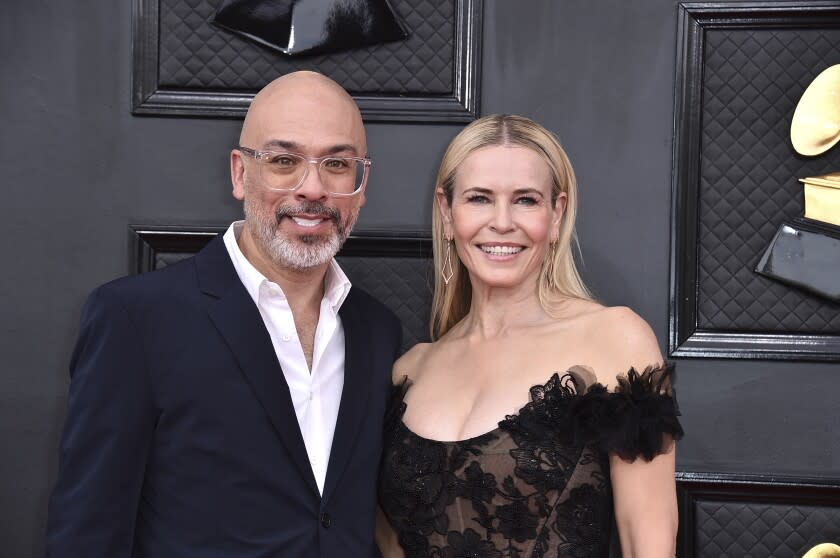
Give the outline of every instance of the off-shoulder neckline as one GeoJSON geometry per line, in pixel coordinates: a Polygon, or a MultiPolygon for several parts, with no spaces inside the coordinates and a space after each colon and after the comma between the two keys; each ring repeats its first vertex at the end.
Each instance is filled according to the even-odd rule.
{"type": "MultiPolygon", "coordinates": [[[[422,436],[411,429],[403,420],[402,413],[399,419],[399,424],[407,433],[423,442],[451,446],[467,444],[497,433],[502,429],[502,423],[520,416],[523,410],[534,403],[534,390],[541,389],[551,389],[551,383],[557,380],[566,398],[572,398],[580,396],[574,375],[569,371],[565,371],[562,376],[558,372],[554,372],[550,378],[543,384],[535,384],[528,390],[529,400],[519,407],[511,414],[506,415],[496,423],[496,427],[484,433],[459,440],[441,440],[422,436]]],[[[407,382],[410,387],[410,383],[404,376],[403,385],[407,382]]],[[[403,406],[407,407],[407,403],[403,402],[403,406]]],[[[394,389],[400,385],[393,385],[394,389]]],[[[601,384],[593,384],[592,387],[601,384]]]]}
{"type": "Polygon", "coordinates": [[[674,372],[674,363],[666,361],[659,364],[646,367],[641,372],[632,367],[625,373],[616,376],[617,384],[611,391],[598,382],[587,385],[575,372],[573,367],[566,370],[562,375],[557,371],[553,372],[548,381],[543,384],[535,384],[528,390],[529,399],[512,414],[506,415],[496,423],[496,427],[481,434],[458,440],[440,440],[423,436],[415,432],[404,422],[403,418],[407,405],[404,400],[405,394],[411,386],[411,382],[405,375],[402,382],[391,387],[400,395],[401,410],[397,422],[412,436],[422,441],[450,446],[474,442],[479,439],[499,432],[502,428],[503,423],[521,416],[522,412],[539,401],[549,391],[559,391],[563,399],[569,401],[592,394],[597,397],[633,397],[640,392],[653,391],[669,397],[674,396],[671,389],[674,372]]]}

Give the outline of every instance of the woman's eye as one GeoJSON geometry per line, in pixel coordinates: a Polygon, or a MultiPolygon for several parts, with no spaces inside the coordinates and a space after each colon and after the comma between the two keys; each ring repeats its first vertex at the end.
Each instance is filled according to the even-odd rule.
{"type": "Polygon", "coordinates": [[[490,201],[488,197],[484,195],[472,195],[467,198],[467,202],[470,203],[482,204],[487,203],[490,201]]]}
{"type": "Polygon", "coordinates": [[[530,206],[536,205],[540,202],[534,197],[528,196],[524,196],[516,199],[516,203],[518,204],[530,206]]]}

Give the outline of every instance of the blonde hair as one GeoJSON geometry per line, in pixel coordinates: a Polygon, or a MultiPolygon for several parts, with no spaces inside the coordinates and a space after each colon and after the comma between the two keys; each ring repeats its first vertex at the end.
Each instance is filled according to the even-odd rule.
{"type": "Polygon", "coordinates": [[[437,200],[437,192],[440,187],[451,207],[457,169],[470,154],[481,148],[492,146],[518,146],[528,148],[539,154],[549,167],[553,180],[551,200],[552,206],[561,192],[567,195],[565,212],[559,226],[558,240],[551,244],[549,252],[541,267],[538,283],[538,295],[541,306],[552,315],[557,303],[566,298],[591,300],[592,296],[578,273],[572,253],[572,242],[577,246],[575,223],[577,208],[577,192],[575,176],[569,160],[557,139],[549,131],[530,119],[515,115],[496,115],[485,116],[469,124],[452,140],[443,157],[437,176],[433,198],[432,227],[435,284],[430,323],[431,340],[437,340],[468,314],[471,305],[472,289],[467,270],[451,248],[452,276],[447,286],[440,275],[447,245],[441,208],[437,200]]]}

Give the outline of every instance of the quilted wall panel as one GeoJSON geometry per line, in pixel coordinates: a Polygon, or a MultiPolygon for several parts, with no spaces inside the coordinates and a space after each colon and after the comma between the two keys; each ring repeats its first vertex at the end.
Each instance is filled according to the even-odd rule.
{"type": "Polygon", "coordinates": [[[415,94],[420,95],[451,94],[454,88],[455,0],[391,0],[392,9],[402,20],[411,34],[406,40],[331,55],[291,58],[257,45],[210,24],[220,0],[160,0],[159,85],[166,88],[255,92],[276,76],[302,69],[317,69],[333,78],[352,94],[415,94]]]}
{"type": "MultiPolygon", "coordinates": [[[[429,337],[427,330],[432,294],[431,260],[424,258],[398,257],[339,257],[339,262],[353,285],[364,290],[382,302],[394,312],[403,324],[403,351],[419,342],[427,341],[429,337]]],[[[160,269],[193,255],[192,253],[170,252],[160,252],[155,255],[154,269],[160,269]]]]}
{"type": "Polygon", "coordinates": [[[840,508],[834,507],[716,501],[698,501],[695,506],[695,556],[702,558],[784,558],[799,557],[816,544],[824,542],[834,542],[840,545],[840,508]]]}
{"type": "Polygon", "coordinates": [[[840,63],[840,29],[710,29],[705,38],[703,92],[698,245],[698,328],[718,331],[840,334],[840,307],[755,274],[752,270],[782,221],[803,214],[802,186],[796,179],[840,170],[840,148],[815,158],[798,157],[790,144],[789,133],[793,112],[802,92],[819,72],[831,65],[840,63]]]}
{"type": "Polygon", "coordinates": [[[417,258],[363,257],[345,257],[337,259],[353,284],[358,286],[382,302],[394,312],[403,324],[403,349],[406,350],[418,342],[429,341],[427,329],[432,295],[431,259],[417,258]]]}

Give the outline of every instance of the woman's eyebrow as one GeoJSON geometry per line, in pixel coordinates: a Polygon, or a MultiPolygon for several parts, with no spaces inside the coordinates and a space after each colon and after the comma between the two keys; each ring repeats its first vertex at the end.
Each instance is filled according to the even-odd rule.
{"type": "Polygon", "coordinates": [[[471,193],[492,194],[493,192],[492,190],[487,188],[481,187],[469,187],[464,190],[462,194],[471,193]]]}
{"type": "MultiPolygon", "coordinates": [[[[525,188],[519,188],[513,191],[513,195],[533,194],[541,196],[545,194],[536,188],[527,187],[525,188]]],[[[494,190],[483,187],[468,187],[463,192],[464,194],[474,192],[474,193],[489,194],[493,194],[494,190]]]]}
{"type": "Polygon", "coordinates": [[[535,194],[541,196],[543,195],[543,192],[535,188],[526,187],[528,188],[521,188],[514,190],[514,195],[529,194],[535,194]]]}

